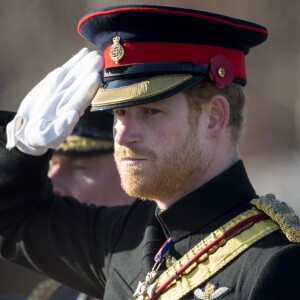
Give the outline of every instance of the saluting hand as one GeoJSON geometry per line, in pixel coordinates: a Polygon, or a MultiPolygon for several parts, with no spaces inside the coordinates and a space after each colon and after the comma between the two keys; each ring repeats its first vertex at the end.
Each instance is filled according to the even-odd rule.
{"type": "Polygon", "coordinates": [[[100,76],[99,72],[103,67],[103,58],[95,51],[90,52],[85,47],[63,65],[50,73],[29,92],[22,102],[15,117],[7,126],[7,143],[6,148],[10,149],[16,147],[24,153],[37,156],[46,153],[49,148],[57,148],[66,138],[72,131],[79,118],[90,103],[99,86],[100,80],[100,76]]]}

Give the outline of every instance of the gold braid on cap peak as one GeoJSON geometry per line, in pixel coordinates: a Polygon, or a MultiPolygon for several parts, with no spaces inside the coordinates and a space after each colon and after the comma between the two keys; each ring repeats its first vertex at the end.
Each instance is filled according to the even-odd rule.
{"type": "Polygon", "coordinates": [[[251,201],[251,202],[255,207],[264,212],[274,221],[279,225],[283,233],[284,233],[288,240],[294,243],[300,243],[300,218],[296,213],[286,202],[280,201],[272,194],[267,194],[251,201]]]}
{"type": "Polygon", "coordinates": [[[95,150],[105,150],[112,149],[114,145],[113,141],[105,140],[97,140],[93,138],[83,137],[73,135],[69,136],[68,136],[66,140],[56,149],[64,152],[73,151],[83,152],[86,151],[86,152],[95,150]]]}
{"type": "Polygon", "coordinates": [[[151,77],[151,78],[138,83],[132,84],[128,86],[115,88],[111,89],[99,88],[97,93],[94,98],[92,102],[92,106],[94,107],[113,104],[124,103],[128,101],[140,100],[160,94],[160,93],[168,91],[177,86],[191,79],[193,75],[185,74],[175,74],[170,75],[163,75],[151,77]]]}

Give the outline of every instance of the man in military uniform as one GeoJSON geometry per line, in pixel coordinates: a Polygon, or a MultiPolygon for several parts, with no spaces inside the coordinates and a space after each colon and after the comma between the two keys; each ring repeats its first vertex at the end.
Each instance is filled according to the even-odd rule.
{"type": "Polygon", "coordinates": [[[102,299],[298,299],[300,274],[299,218],[290,207],[276,199],[274,195],[257,196],[249,180],[237,148],[245,99],[242,88],[246,83],[245,56],[251,48],[263,43],[269,34],[264,27],[253,23],[215,14],[187,9],[146,5],[131,5],[101,9],[88,14],[81,19],[78,26],[80,34],[98,46],[103,54],[104,62],[95,52],[81,51],[63,66],[50,74],[23,101],[16,117],[8,126],[8,150],[1,148],[1,202],[0,220],[2,257],[36,270],[44,272],[59,281],[102,299]],[[115,157],[123,188],[129,195],[139,198],[127,208],[87,207],[66,196],[58,200],[46,175],[51,148],[55,148],[69,133],[75,122],[92,99],[92,110],[112,110],[115,117],[114,127],[115,157]],[[45,96],[36,100],[42,89],[45,96]]]}

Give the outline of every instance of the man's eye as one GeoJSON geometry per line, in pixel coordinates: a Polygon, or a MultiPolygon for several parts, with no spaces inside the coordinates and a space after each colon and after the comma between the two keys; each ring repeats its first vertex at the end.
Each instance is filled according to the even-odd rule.
{"type": "Polygon", "coordinates": [[[126,114],[126,110],[124,109],[115,109],[114,111],[113,109],[113,114],[121,116],[124,116],[126,114]]]}
{"type": "Polygon", "coordinates": [[[153,115],[159,113],[160,111],[161,110],[151,108],[147,108],[146,110],[145,108],[145,113],[149,115],[153,115]]]}

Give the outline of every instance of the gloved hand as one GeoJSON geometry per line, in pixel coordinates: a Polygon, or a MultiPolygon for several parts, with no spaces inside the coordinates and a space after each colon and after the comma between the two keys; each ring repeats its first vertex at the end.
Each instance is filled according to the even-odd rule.
{"type": "Polygon", "coordinates": [[[46,153],[49,148],[57,148],[66,138],[72,131],[75,125],[83,114],[85,109],[87,108],[96,92],[100,82],[100,76],[99,72],[103,67],[103,58],[95,51],[89,52],[85,47],[63,65],[50,73],[28,93],[22,102],[15,117],[7,126],[7,141],[6,148],[10,149],[16,147],[24,153],[37,156],[46,153]]]}

